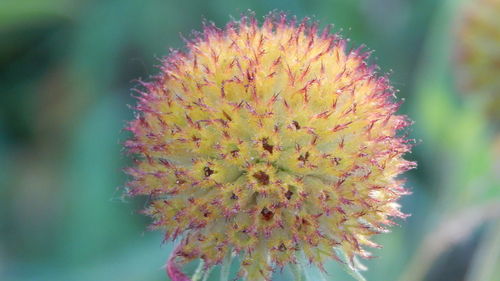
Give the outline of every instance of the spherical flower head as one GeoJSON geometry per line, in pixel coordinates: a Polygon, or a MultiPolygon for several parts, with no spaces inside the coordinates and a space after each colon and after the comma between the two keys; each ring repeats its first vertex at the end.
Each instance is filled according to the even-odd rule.
{"type": "Polygon", "coordinates": [[[487,105],[487,112],[493,121],[500,123],[500,80],[497,78],[500,77],[500,26],[499,22],[500,10],[500,0],[476,0],[465,3],[458,19],[458,30],[456,44],[457,52],[457,68],[459,85],[464,91],[483,95],[485,101],[487,105]]]}
{"type": "Polygon", "coordinates": [[[394,91],[387,78],[376,73],[376,67],[366,64],[367,53],[359,49],[347,51],[346,41],[337,34],[330,34],[328,28],[319,33],[316,25],[305,20],[300,23],[283,15],[271,14],[259,25],[254,18],[245,16],[221,29],[206,24],[203,32],[187,43],[187,52],[174,52],[163,60],[160,74],[153,82],[143,83],[145,89],[140,92],[137,117],[128,126],[134,137],[125,143],[129,151],[137,156],[136,166],[127,170],[134,179],[128,184],[130,195],[148,195],[153,200],[145,212],[154,218],[153,227],[165,231],[167,240],[182,236],[182,243],[174,254],[188,260],[201,257],[209,267],[220,263],[227,255],[236,254],[241,258],[241,274],[248,280],[269,280],[273,269],[296,263],[301,256],[320,267],[326,259],[338,259],[335,249],[344,252],[350,264],[357,257],[371,257],[364,247],[379,247],[369,239],[372,235],[386,231],[385,226],[392,224],[391,217],[405,217],[396,202],[400,196],[407,193],[397,176],[415,165],[401,157],[410,150],[410,142],[397,132],[409,124],[406,116],[394,115],[400,104],[394,102],[394,91]]]}

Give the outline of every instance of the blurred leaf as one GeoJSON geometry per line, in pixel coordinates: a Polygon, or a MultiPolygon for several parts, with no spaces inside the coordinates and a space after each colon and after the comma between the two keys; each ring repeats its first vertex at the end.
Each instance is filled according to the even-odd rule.
{"type": "Polygon", "coordinates": [[[473,262],[468,270],[466,281],[500,281],[500,275],[498,275],[498,268],[500,265],[500,220],[495,221],[497,222],[492,223],[484,234],[483,233],[484,238],[474,254],[473,262]]]}
{"type": "Polygon", "coordinates": [[[62,199],[66,201],[67,220],[64,225],[60,248],[66,263],[75,265],[88,263],[96,255],[102,255],[123,246],[129,235],[138,235],[131,230],[139,231],[139,225],[133,223],[130,207],[120,200],[122,191],[119,187],[123,185],[125,177],[121,170],[123,164],[120,143],[120,131],[123,124],[125,106],[114,96],[110,95],[99,100],[75,128],[73,145],[67,159],[67,169],[63,172],[66,176],[65,195],[62,199]]]}
{"type": "Polygon", "coordinates": [[[24,0],[20,1],[16,0],[2,0],[0,3],[0,30],[3,30],[26,24],[35,23],[41,20],[53,18],[65,18],[69,17],[71,12],[70,9],[71,4],[75,0],[24,0]]]}

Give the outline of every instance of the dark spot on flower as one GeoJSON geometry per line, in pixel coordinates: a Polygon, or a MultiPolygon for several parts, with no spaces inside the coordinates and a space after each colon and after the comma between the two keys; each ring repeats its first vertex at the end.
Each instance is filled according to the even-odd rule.
{"type": "Polygon", "coordinates": [[[268,143],[268,139],[266,138],[265,137],[262,141],[262,143],[263,149],[267,151],[271,154],[273,153],[273,145],[271,145],[268,143]]]}
{"type": "Polygon", "coordinates": [[[291,198],[291,197],[294,193],[292,191],[288,190],[285,194],[285,196],[289,201],[291,198]]]}
{"type": "Polygon", "coordinates": [[[316,145],[317,141],[319,137],[316,135],[315,135],[311,141],[311,145],[316,145]]]}
{"type": "Polygon", "coordinates": [[[341,160],[342,159],[338,157],[334,157],[333,159],[332,157],[332,164],[333,162],[336,166],[339,165],[339,164],[341,160]]]}
{"type": "Polygon", "coordinates": [[[274,215],[274,213],[268,209],[266,208],[268,207],[264,207],[261,212],[262,217],[263,215],[264,220],[268,221],[272,219],[274,215]]]}
{"type": "Polygon", "coordinates": [[[301,127],[298,122],[294,120],[293,122],[292,122],[295,127],[297,130],[301,128],[301,127]]]}
{"type": "Polygon", "coordinates": [[[183,251],[180,251],[180,250],[176,252],[176,255],[180,257],[187,258],[189,258],[193,256],[192,253],[187,252],[183,251]]]}
{"type": "Polygon", "coordinates": [[[230,198],[230,199],[235,200],[237,200],[239,197],[234,193],[233,192],[230,198]]]}
{"type": "Polygon", "coordinates": [[[159,161],[161,164],[167,167],[170,167],[171,165],[171,164],[168,160],[160,158],[159,161]]]}
{"type": "Polygon", "coordinates": [[[307,152],[303,155],[300,155],[297,160],[302,161],[304,163],[308,160],[309,156],[309,152],[307,152]]]}
{"type": "Polygon", "coordinates": [[[233,150],[230,152],[233,157],[237,157],[239,152],[239,150],[237,149],[235,150],[233,150]]]}
{"type": "Polygon", "coordinates": [[[269,177],[270,176],[265,173],[266,172],[260,171],[253,175],[254,179],[255,177],[259,183],[263,185],[268,185],[270,181],[269,177]]]}
{"type": "Polygon", "coordinates": [[[214,173],[214,171],[208,167],[204,167],[204,173],[205,177],[208,177],[214,173]]]}
{"type": "Polygon", "coordinates": [[[232,121],[232,119],[224,110],[223,113],[224,117],[230,121],[232,121]]]}
{"type": "Polygon", "coordinates": [[[330,199],[330,195],[329,194],[325,192],[325,193],[322,194],[325,201],[328,201],[330,199]]]}
{"type": "Polygon", "coordinates": [[[281,243],[278,248],[279,251],[283,252],[287,250],[287,247],[282,243],[281,243]]]}
{"type": "Polygon", "coordinates": [[[203,215],[205,218],[209,216],[210,214],[210,212],[204,212],[203,215]]]}

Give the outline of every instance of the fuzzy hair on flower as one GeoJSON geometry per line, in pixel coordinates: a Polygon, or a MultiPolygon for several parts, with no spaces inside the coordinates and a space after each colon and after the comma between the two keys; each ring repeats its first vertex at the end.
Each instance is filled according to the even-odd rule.
{"type": "MultiPolygon", "coordinates": [[[[332,259],[357,267],[356,257],[371,258],[365,247],[380,247],[370,239],[375,234],[386,232],[394,217],[405,218],[396,200],[408,193],[398,175],[414,167],[415,163],[403,159],[403,155],[411,150],[410,140],[399,132],[410,124],[406,116],[396,114],[400,103],[395,100],[395,91],[386,76],[377,74],[377,66],[367,64],[368,53],[361,48],[349,50],[346,45],[347,41],[327,28],[321,30],[307,19],[299,22],[283,14],[270,13],[260,25],[254,17],[245,15],[221,29],[212,24],[205,24],[203,31],[187,42],[186,52],[174,51],[162,60],[159,74],[150,82],[141,82],[135,119],[126,126],[133,136],[124,144],[130,154],[135,155],[135,165],[126,170],[131,176],[127,191],[130,196],[144,195],[151,199],[145,212],[155,220],[151,227],[165,231],[165,239],[181,240],[171,257],[186,261],[201,258],[209,269],[231,255],[237,256],[241,262],[239,276],[248,280],[270,280],[273,270],[298,263],[303,259],[321,268],[326,260],[332,259]]],[[[176,268],[168,274],[182,276],[176,268]]]]}

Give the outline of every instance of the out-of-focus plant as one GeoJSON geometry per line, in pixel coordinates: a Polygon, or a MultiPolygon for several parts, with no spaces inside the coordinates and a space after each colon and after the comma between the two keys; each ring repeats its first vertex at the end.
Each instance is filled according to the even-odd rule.
{"type": "MultiPolygon", "coordinates": [[[[491,46],[498,45],[498,19],[498,1],[443,1],[441,9],[436,18],[441,24],[435,24],[429,36],[420,70],[417,76],[416,96],[419,104],[416,119],[424,122],[420,128],[426,138],[428,150],[434,150],[441,159],[443,168],[439,172],[439,177],[437,202],[431,212],[425,236],[417,248],[401,280],[407,281],[432,279],[432,271],[439,272],[437,268],[453,248],[480,239],[481,248],[493,250],[499,248],[488,236],[494,237],[497,227],[487,227],[500,217],[499,183],[494,168],[496,156],[493,152],[487,121],[482,106],[477,106],[479,99],[488,108],[490,120],[495,120],[498,109],[498,81],[494,72],[499,70],[493,65],[499,53],[491,46]],[[462,91],[479,94],[466,96],[458,102],[455,88],[450,86],[450,81],[456,81],[462,91]],[[482,228],[487,228],[487,233],[482,234],[482,228]]],[[[492,263],[485,263],[486,260],[495,263],[494,257],[485,251],[475,250],[470,267],[462,269],[469,280],[484,280],[484,274],[492,263]]]]}
{"type": "Polygon", "coordinates": [[[457,18],[457,26],[458,24],[456,46],[458,83],[463,92],[484,95],[483,99],[487,109],[488,115],[496,122],[500,122],[500,19],[500,0],[474,0],[466,2],[457,18]]]}

